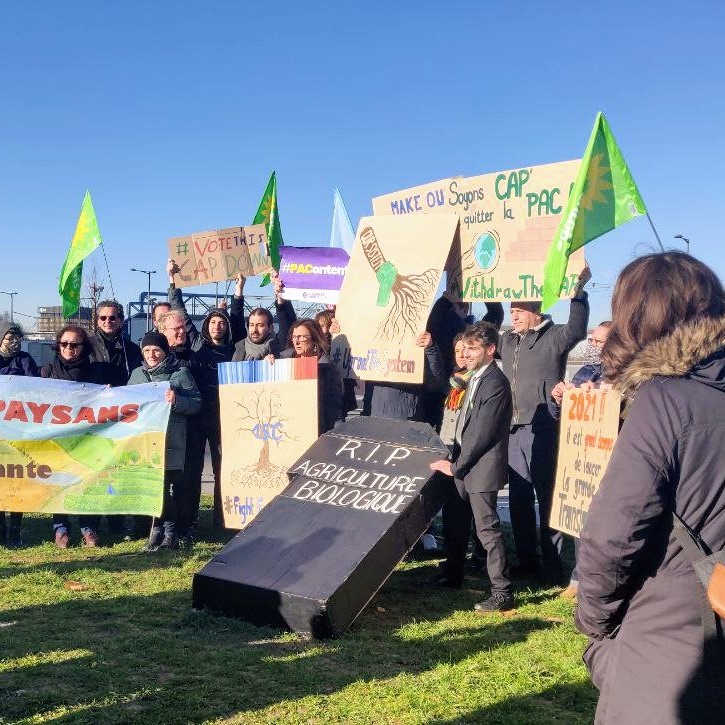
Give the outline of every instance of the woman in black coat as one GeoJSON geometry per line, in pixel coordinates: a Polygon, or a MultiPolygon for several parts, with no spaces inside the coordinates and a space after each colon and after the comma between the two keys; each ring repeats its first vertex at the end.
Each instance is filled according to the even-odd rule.
{"type": "Polygon", "coordinates": [[[725,644],[722,639],[722,621],[703,605],[703,589],[672,525],[675,514],[714,552],[725,548],[725,294],[718,278],[708,267],[686,254],[669,252],[638,258],[624,269],[616,284],[612,302],[613,320],[603,352],[604,375],[627,397],[626,417],[598,492],[594,497],[580,540],[577,565],[579,577],[577,627],[591,639],[583,658],[600,693],[595,723],[623,725],[723,722],[725,686],[725,644]]]}
{"type": "MultiPolygon", "coordinates": [[[[90,362],[91,347],[87,333],[83,328],[75,325],[66,325],[56,334],[55,355],[53,361],[41,368],[41,377],[81,383],[100,383],[97,363],[90,362]]],[[[84,546],[97,547],[98,539],[97,533],[100,516],[80,515],[79,522],[84,546]]],[[[53,517],[54,539],[57,547],[64,549],[69,546],[69,515],[55,513],[53,517]]]]}
{"type": "Polygon", "coordinates": [[[339,373],[328,356],[329,348],[326,339],[318,323],[311,319],[302,319],[296,321],[290,329],[289,340],[290,347],[282,352],[281,358],[307,357],[313,356],[318,358],[318,436],[332,429],[336,422],[344,419],[343,404],[343,385],[339,373]]]}

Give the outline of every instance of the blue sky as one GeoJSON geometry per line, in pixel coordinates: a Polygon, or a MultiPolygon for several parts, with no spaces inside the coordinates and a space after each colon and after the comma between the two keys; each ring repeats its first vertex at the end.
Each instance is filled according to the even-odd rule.
{"type": "MultiPolygon", "coordinates": [[[[57,280],[86,188],[92,192],[118,299],[125,303],[145,289],[145,277],[128,271],[131,266],[159,270],[152,287],[163,290],[167,237],[250,222],[271,170],[277,170],[282,230],[287,243],[312,245],[328,243],[334,186],[339,186],[354,222],[371,211],[372,196],[454,175],[472,175],[575,158],[582,155],[597,110],[604,110],[666,247],[677,247],[676,233],[691,238],[691,251],[725,277],[720,214],[725,190],[723,43],[725,12],[718,2],[502,3],[270,3],[213,2],[195,3],[6,2],[0,10],[0,247],[4,264],[1,290],[16,291],[15,310],[34,315],[38,306],[58,303],[57,280]]],[[[587,247],[594,278],[592,322],[608,315],[608,286],[625,263],[657,245],[646,219],[635,220],[587,247]]],[[[0,311],[9,307],[9,297],[0,294],[0,311]]],[[[553,311],[560,320],[567,306],[560,303],[553,311]]],[[[105,276],[100,253],[92,258],[105,276]]]]}

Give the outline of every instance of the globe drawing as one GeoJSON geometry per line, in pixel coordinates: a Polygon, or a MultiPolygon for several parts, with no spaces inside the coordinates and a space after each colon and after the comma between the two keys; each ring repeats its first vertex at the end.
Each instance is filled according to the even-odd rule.
{"type": "Polygon", "coordinates": [[[496,263],[498,255],[498,248],[496,240],[492,234],[488,233],[484,233],[477,238],[474,249],[475,258],[478,264],[484,271],[492,268],[496,263]]]}

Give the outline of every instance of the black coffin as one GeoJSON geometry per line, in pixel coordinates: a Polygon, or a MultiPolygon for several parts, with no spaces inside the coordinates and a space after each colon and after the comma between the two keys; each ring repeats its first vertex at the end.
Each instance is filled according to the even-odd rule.
{"type": "Polygon", "coordinates": [[[306,454],[289,469],[290,485],[260,512],[247,528],[240,532],[193,579],[193,607],[205,608],[260,625],[284,628],[322,638],[343,634],[428,526],[444,500],[450,480],[429,470],[429,462],[446,457],[449,452],[428,424],[358,416],[319,438],[306,454]]]}

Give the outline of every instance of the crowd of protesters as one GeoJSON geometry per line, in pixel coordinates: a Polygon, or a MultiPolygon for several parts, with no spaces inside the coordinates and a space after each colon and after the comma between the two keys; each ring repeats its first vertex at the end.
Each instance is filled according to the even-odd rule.
{"type": "MultiPolygon", "coordinates": [[[[474,605],[479,613],[512,609],[515,579],[538,577],[551,584],[568,584],[563,595],[578,598],[577,627],[591,639],[584,658],[600,694],[597,723],[676,722],[688,715],[712,713],[713,695],[723,684],[722,620],[709,617],[702,588],[695,575],[687,536],[705,553],[723,551],[725,540],[725,293],[714,272],[687,254],[668,252],[635,259],[619,276],[612,302],[612,320],[599,323],[589,335],[588,267],[579,275],[566,324],[554,324],[535,301],[511,302],[512,329],[500,332],[505,310],[500,303],[488,303],[485,319],[473,323],[469,306],[446,292],[435,304],[415,343],[425,351],[423,384],[367,383],[361,414],[430,423],[440,434],[451,455],[430,465],[444,480],[443,521],[446,557],[433,584],[461,588],[471,528],[486,561],[491,596],[474,605]],[[563,535],[548,525],[554,486],[562,396],[570,385],[614,385],[624,394],[623,427],[576,548],[574,572],[566,572],[562,558],[563,535]],[[498,512],[498,493],[507,484],[516,562],[510,566],[498,512]],[[587,338],[585,365],[565,382],[566,359],[576,345],[587,338]]],[[[168,260],[169,298],[153,309],[154,329],[143,337],[140,348],[122,335],[123,307],[113,299],[97,305],[98,331],[92,335],[71,324],[57,334],[55,359],[39,372],[32,358],[20,350],[21,330],[13,324],[0,324],[0,375],[23,375],[115,386],[167,380],[170,409],[162,515],[153,521],[146,551],[172,550],[196,537],[205,449],[209,446],[214,476],[214,527],[223,528],[220,479],[222,457],[217,366],[222,362],[314,356],[318,359],[319,435],[332,429],[356,404],[354,383],[343,381],[329,356],[332,333],[341,331],[331,308],[311,319],[297,319],[292,305],[283,299],[283,280],[274,274],[276,329],[271,311],[259,307],[244,317],[243,277],[238,277],[231,305],[212,309],[197,330],[174,283],[175,262],[168,260]]],[[[0,514],[0,536],[9,546],[21,546],[21,513],[0,514]]],[[[99,516],[80,516],[79,525],[85,546],[96,546],[99,516]]],[[[53,516],[55,543],[64,549],[70,541],[69,516],[53,516]]]]}

